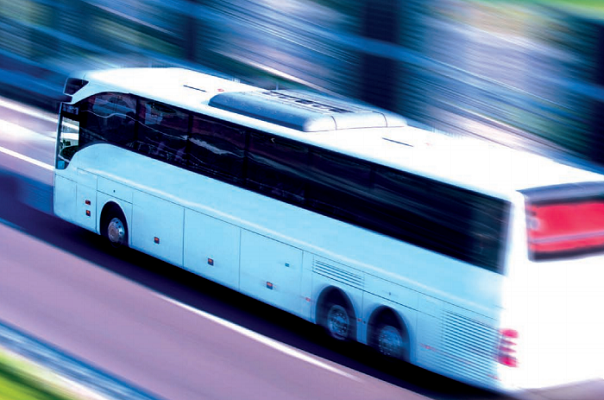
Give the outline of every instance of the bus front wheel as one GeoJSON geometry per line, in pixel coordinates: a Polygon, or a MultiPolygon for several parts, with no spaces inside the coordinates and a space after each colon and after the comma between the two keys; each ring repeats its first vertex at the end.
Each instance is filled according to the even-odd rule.
{"type": "Polygon", "coordinates": [[[103,214],[103,235],[108,241],[112,248],[117,249],[127,247],[128,241],[128,232],[126,220],[121,210],[116,206],[110,206],[103,214]]]}

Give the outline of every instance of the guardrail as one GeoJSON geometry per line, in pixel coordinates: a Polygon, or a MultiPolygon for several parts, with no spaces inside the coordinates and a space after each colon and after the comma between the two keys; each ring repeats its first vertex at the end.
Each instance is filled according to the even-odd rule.
{"type": "Polygon", "coordinates": [[[130,384],[126,383],[111,375],[89,365],[42,341],[27,335],[5,322],[0,321],[0,346],[29,360],[43,367],[51,369],[57,374],[82,386],[91,391],[111,400],[157,400],[159,399],[130,384]]]}

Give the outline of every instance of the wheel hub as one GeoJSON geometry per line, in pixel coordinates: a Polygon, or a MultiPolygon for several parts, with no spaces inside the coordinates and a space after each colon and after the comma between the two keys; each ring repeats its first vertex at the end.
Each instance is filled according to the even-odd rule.
{"type": "Polygon", "coordinates": [[[327,318],[327,323],[328,329],[331,335],[335,338],[339,340],[343,340],[347,338],[350,325],[350,321],[346,311],[343,307],[335,305],[329,311],[327,318]]]}
{"type": "Polygon", "coordinates": [[[113,218],[109,223],[107,231],[108,238],[111,243],[115,245],[123,245],[125,238],[125,229],[123,224],[119,218],[113,218]]]}
{"type": "Polygon", "coordinates": [[[405,349],[405,344],[401,336],[396,328],[392,326],[388,325],[381,328],[378,337],[378,348],[379,352],[387,356],[401,358],[405,349]]]}

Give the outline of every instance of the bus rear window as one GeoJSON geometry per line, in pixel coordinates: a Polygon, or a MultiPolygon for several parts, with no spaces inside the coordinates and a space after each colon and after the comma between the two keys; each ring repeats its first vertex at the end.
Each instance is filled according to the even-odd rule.
{"type": "Polygon", "coordinates": [[[604,197],[591,197],[581,199],[559,200],[533,204],[529,204],[527,208],[527,230],[529,252],[533,260],[571,257],[604,251],[604,197]]]}

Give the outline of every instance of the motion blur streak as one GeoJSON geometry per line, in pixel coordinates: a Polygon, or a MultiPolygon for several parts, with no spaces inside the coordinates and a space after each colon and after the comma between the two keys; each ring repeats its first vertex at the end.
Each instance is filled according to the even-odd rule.
{"type": "Polygon", "coordinates": [[[168,0],[64,0],[52,2],[47,0],[0,0],[0,92],[49,109],[56,108],[66,74],[75,70],[133,66],[182,66],[195,69],[212,69],[270,86],[307,86],[317,90],[357,98],[443,130],[479,136],[543,152],[578,156],[604,165],[601,141],[604,101],[602,55],[604,32],[602,1],[592,0],[510,1],[462,0],[411,0],[395,2],[387,0],[168,0]]]}
{"type": "Polygon", "coordinates": [[[54,170],[53,166],[42,162],[19,153],[5,148],[4,147],[0,147],[0,152],[27,162],[32,164],[50,171],[54,170]]]}
{"type": "Polygon", "coordinates": [[[0,107],[6,108],[31,117],[53,123],[53,124],[57,124],[57,118],[52,117],[43,113],[38,109],[34,109],[30,107],[26,107],[19,103],[5,99],[6,98],[0,98],[0,107]]]}
{"type": "Polygon", "coordinates": [[[337,374],[353,380],[361,382],[360,379],[303,353],[281,343],[235,324],[215,316],[169,298],[158,294],[157,296],[169,302],[185,309],[239,333],[247,337],[271,347],[281,352],[337,374]]]}

